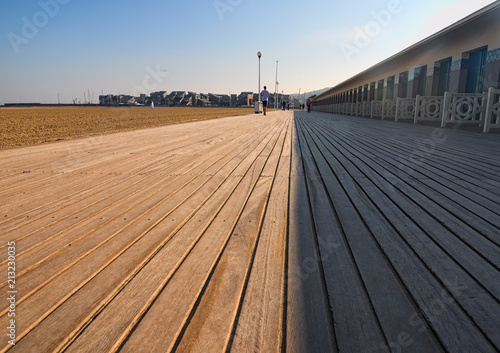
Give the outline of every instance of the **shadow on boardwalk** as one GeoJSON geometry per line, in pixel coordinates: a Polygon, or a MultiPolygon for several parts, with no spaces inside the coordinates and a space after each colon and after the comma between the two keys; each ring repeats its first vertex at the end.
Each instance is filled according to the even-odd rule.
{"type": "Polygon", "coordinates": [[[292,205],[291,225],[299,220],[296,232],[290,232],[291,254],[295,238],[297,255],[289,258],[297,267],[295,278],[301,285],[304,306],[300,306],[297,332],[308,332],[309,336],[297,335],[297,341],[305,346],[330,343],[331,350],[363,352],[382,351],[410,352],[467,351],[495,352],[500,348],[500,333],[498,329],[500,313],[500,247],[500,145],[498,136],[424,126],[417,126],[319,113],[295,113],[296,142],[294,146],[297,199],[292,205]]]}

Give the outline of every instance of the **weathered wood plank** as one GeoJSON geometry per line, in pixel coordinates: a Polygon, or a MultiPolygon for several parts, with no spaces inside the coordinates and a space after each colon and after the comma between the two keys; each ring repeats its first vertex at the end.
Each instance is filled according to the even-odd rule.
{"type": "MultiPolygon", "coordinates": [[[[309,136],[304,126],[298,118],[297,127],[304,166],[304,173],[306,177],[308,193],[311,200],[311,206],[317,237],[317,241],[321,259],[320,263],[323,269],[330,306],[335,324],[335,329],[339,351],[350,349],[354,351],[381,351],[381,345],[385,345],[385,340],[365,287],[347,238],[351,235],[346,234],[342,225],[342,219],[344,215],[338,213],[333,202],[337,202],[328,198],[328,184],[335,183],[331,176],[317,169],[316,155],[309,145],[309,136]]],[[[352,218],[349,222],[356,222],[352,218]]]]}
{"type": "Polygon", "coordinates": [[[235,333],[229,342],[228,352],[247,352],[251,346],[254,351],[281,352],[284,345],[284,291],[285,259],[287,247],[287,241],[286,237],[288,221],[288,192],[290,168],[291,138],[292,119],[289,117],[283,132],[283,142],[276,151],[277,159],[267,165],[263,171],[262,176],[266,179],[272,179],[259,233],[258,243],[253,253],[252,266],[248,272],[244,289],[238,307],[238,313],[231,331],[235,333]]]}
{"type": "Polygon", "coordinates": [[[288,265],[286,277],[287,291],[286,314],[286,352],[294,353],[337,352],[334,329],[332,323],[331,312],[323,278],[321,276],[317,266],[321,260],[314,238],[315,232],[304,172],[302,154],[298,141],[297,130],[295,125],[292,143],[292,155],[290,177],[289,224],[289,240],[288,265]]]}

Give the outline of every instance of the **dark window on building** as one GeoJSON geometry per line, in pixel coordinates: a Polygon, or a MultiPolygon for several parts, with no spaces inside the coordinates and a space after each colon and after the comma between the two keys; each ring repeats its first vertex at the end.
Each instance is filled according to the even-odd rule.
{"type": "Polygon", "coordinates": [[[386,99],[393,99],[394,97],[394,84],[395,76],[392,76],[387,78],[386,97],[386,99]]]}
{"type": "Polygon", "coordinates": [[[427,67],[426,65],[424,66],[418,67],[414,69],[414,76],[413,87],[412,98],[414,98],[418,95],[423,96],[425,95],[426,79],[427,71],[427,67]]]}
{"type": "Polygon", "coordinates": [[[406,71],[399,74],[398,96],[398,97],[403,98],[407,98],[408,80],[408,71],[406,71]]]}
{"type": "Polygon", "coordinates": [[[365,86],[364,84],[363,97],[363,101],[368,101],[368,84],[366,84],[365,86]]]}
{"type": "Polygon", "coordinates": [[[465,93],[482,93],[483,87],[485,64],[487,52],[487,48],[486,47],[469,52],[469,57],[467,67],[467,75],[466,82],[465,93]]]}
{"type": "Polygon", "coordinates": [[[427,71],[427,66],[425,65],[420,68],[420,72],[418,80],[418,89],[417,93],[421,96],[425,96],[426,85],[427,71]]]}
{"type": "Polygon", "coordinates": [[[435,68],[438,72],[438,85],[437,96],[443,96],[446,91],[449,91],[450,77],[452,61],[452,57],[444,59],[436,63],[435,68]]]}
{"type": "Polygon", "coordinates": [[[368,101],[373,101],[375,98],[375,82],[371,82],[370,84],[369,97],[368,101]]]}
{"type": "Polygon", "coordinates": [[[377,84],[377,100],[382,101],[384,98],[384,80],[382,79],[383,80],[379,80],[377,84]]]}
{"type": "Polygon", "coordinates": [[[362,102],[363,100],[363,93],[362,86],[359,86],[358,89],[358,98],[357,102],[362,102]]]}

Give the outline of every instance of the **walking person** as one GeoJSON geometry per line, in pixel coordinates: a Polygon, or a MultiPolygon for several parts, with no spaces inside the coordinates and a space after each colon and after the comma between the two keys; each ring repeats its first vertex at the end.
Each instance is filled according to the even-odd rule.
{"type": "Polygon", "coordinates": [[[311,98],[308,98],[306,104],[307,102],[307,111],[310,112],[311,104],[312,103],[311,98]]]}
{"type": "Polygon", "coordinates": [[[263,114],[266,115],[268,99],[269,97],[269,91],[267,91],[267,87],[265,86],[264,85],[264,90],[262,90],[261,94],[263,106],[263,114]]]}

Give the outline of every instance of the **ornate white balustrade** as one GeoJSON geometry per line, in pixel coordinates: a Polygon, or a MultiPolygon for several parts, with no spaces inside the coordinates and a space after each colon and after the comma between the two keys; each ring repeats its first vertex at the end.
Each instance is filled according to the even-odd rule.
{"type": "Polygon", "coordinates": [[[362,111],[361,116],[366,117],[370,117],[371,115],[371,102],[363,102],[362,105],[362,111]]]}
{"type": "Polygon", "coordinates": [[[414,119],[416,103],[416,99],[410,98],[399,98],[399,96],[396,100],[396,110],[395,121],[404,120],[414,119]]]}
{"type": "Polygon", "coordinates": [[[440,122],[442,117],[442,110],[444,97],[440,96],[416,96],[416,109],[414,117],[414,122],[415,124],[421,121],[440,122]]]}
{"type": "Polygon", "coordinates": [[[489,88],[488,93],[478,94],[462,93],[458,94],[446,92],[444,96],[418,96],[414,98],[400,98],[378,101],[349,103],[327,104],[319,102],[313,105],[313,110],[325,112],[363,117],[400,120],[412,120],[416,124],[420,122],[431,122],[440,123],[443,128],[448,124],[476,124],[483,128],[483,132],[488,132],[493,128],[500,129],[500,89],[489,88]]]}
{"type": "Polygon", "coordinates": [[[490,88],[488,92],[486,112],[485,111],[485,116],[483,132],[489,132],[491,127],[496,128],[500,128],[500,89],[496,89],[490,88]]]}
{"type": "Polygon", "coordinates": [[[397,101],[394,99],[388,99],[390,100],[385,100],[383,101],[382,114],[382,120],[387,118],[390,119],[395,119],[396,115],[397,107],[397,101]]]}
{"type": "Polygon", "coordinates": [[[355,110],[356,114],[355,115],[359,116],[363,116],[363,104],[362,102],[358,102],[356,103],[355,104],[355,110]]]}
{"type": "Polygon", "coordinates": [[[357,110],[356,103],[347,103],[346,105],[347,113],[348,115],[355,116],[357,115],[357,110]]]}
{"type": "Polygon", "coordinates": [[[441,127],[445,127],[447,123],[474,124],[483,125],[486,106],[486,94],[477,94],[453,93],[445,92],[442,117],[441,122],[441,127]]]}
{"type": "Polygon", "coordinates": [[[373,101],[371,105],[371,112],[370,117],[373,118],[383,118],[383,101],[373,101]]]}

